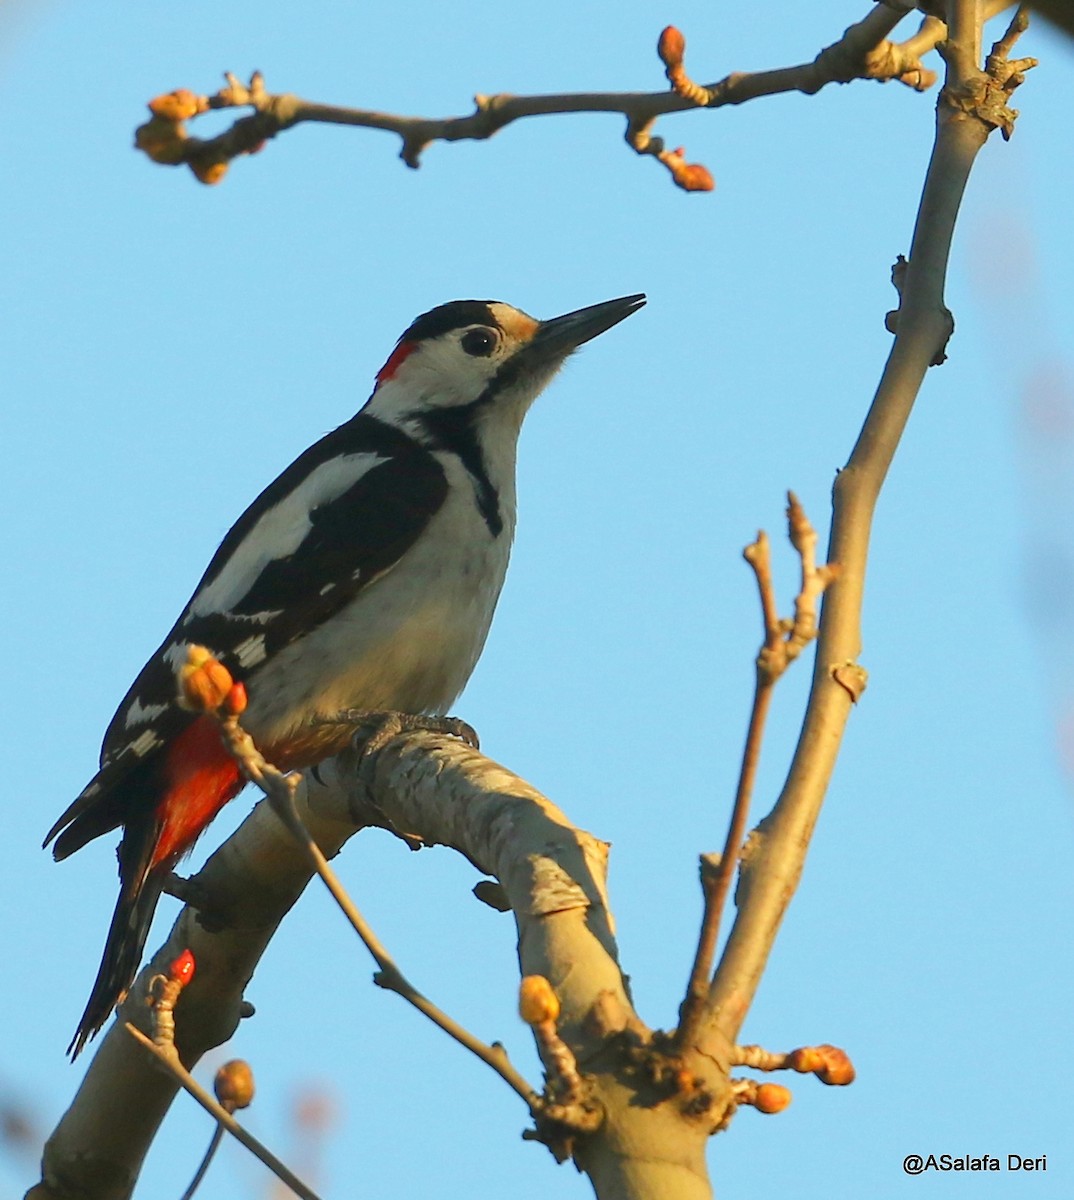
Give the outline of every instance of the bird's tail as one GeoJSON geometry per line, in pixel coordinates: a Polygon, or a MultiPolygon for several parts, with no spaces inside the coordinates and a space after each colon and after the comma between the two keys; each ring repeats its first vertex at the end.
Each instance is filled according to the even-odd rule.
{"type": "Polygon", "coordinates": [[[73,1060],[104,1025],[116,1005],[121,1002],[135,977],[160,895],[168,872],[160,866],[150,869],[148,862],[152,842],[138,836],[138,831],[128,827],[120,847],[121,891],[111,922],[102,959],[88,1002],[67,1052],[73,1060]]]}

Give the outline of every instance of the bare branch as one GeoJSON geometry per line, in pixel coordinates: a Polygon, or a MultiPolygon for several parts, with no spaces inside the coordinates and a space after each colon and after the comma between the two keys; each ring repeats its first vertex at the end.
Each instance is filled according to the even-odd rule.
{"type": "Polygon", "coordinates": [[[303,1200],[319,1200],[316,1194],[296,1176],[262,1144],[255,1138],[207,1091],[201,1086],[185,1068],[173,1046],[160,1045],[130,1023],[126,1023],[125,1030],[156,1059],[158,1064],[173,1076],[181,1087],[194,1099],[225,1129],[248,1149],[303,1200]]]}
{"type": "Polygon", "coordinates": [[[205,1153],[190,1183],[179,1200],[192,1200],[206,1175],[223,1140],[225,1129],[223,1125],[217,1123],[205,1153]]]}
{"type": "Polygon", "coordinates": [[[920,91],[930,85],[932,74],[920,66],[919,55],[943,36],[943,26],[931,26],[927,37],[918,32],[913,52],[887,42],[887,37],[910,10],[878,2],[869,13],[808,63],[757,73],[735,72],[712,84],[698,85],[689,80],[682,65],[668,67],[671,92],[568,93],[539,96],[477,95],[470,115],[444,118],[419,117],[317,103],[289,94],[269,94],[258,71],[246,85],[229,72],[225,87],[210,97],[182,89],[155,98],[149,105],[153,117],[136,131],[134,144],[158,164],[189,166],[201,183],[219,183],[233,159],[260,150],[267,140],[296,125],[310,121],[391,131],[401,139],[400,157],[409,167],[418,168],[423,151],[435,141],[486,140],[514,121],[527,117],[596,112],[618,113],[627,119],[626,142],[639,154],[654,157],[668,168],[675,183],[686,190],[711,190],[713,177],[702,165],[687,163],[682,149],[672,150],[649,130],[659,116],[702,106],[709,110],[790,91],[813,95],[827,85],[861,79],[897,79],[920,91]],[[250,106],[254,111],[211,140],[188,136],[184,123],[208,111],[250,106]]]}
{"type": "Polygon", "coordinates": [[[785,910],[800,877],[806,850],[863,673],[857,663],[861,640],[860,621],[871,522],[877,498],[925,374],[948,335],[947,311],[943,302],[946,269],[956,217],[973,162],[992,128],[1002,126],[997,117],[997,88],[1005,101],[1017,72],[1006,74],[1006,62],[1023,18],[1018,14],[985,74],[971,57],[979,34],[967,24],[972,16],[960,0],[954,0],[954,18],[947,44],[947,80],[940,97],[936,139],[925,182],[903,288],[895,341],[871,408],[849,462],[835,481],[830,557],[841,565],[841,574],[827,596],[823,612],[812,688],[802,734],[782,793],[770,815],[754,833],[741,871],[738,913],[714,979],[710,1001],[714,1027],[733,1041],[747,1012],[785,910]]]}
{"type": "MultiPolygon", "coordinates": [[[[253,1100],[255,1091],[253,1073],[248,1063],[240,1059],[231,1059],[218,1069],[214,1078],[214,1091],[216,1098],[226,1111],[230,1113],[249,1107],[253,1100]]],[[[224,1126],[217,1123],[208,1147],[194,1176],[180,1200],[192,1200],[208,1170],[223,1139],[224,1126]]]]}
{"type": "MultiPolygon", "coordinates": [[[[561,812],[527,783],[454,738],[422,732],[399,736],[370,758],[352,750],[322,765],[298,795],[302,818],[328,856],[358,827],[371,823],[418,833],[423,843],[450,845],[500,882],[517,925],[522,972],[547,978],[561,1006],[555,1032],[572,1055],[579,1074],[593,1072],[593,1105],[561,1105],[551,1097],[540,1105],[536,1134],[559,1158],[573,1154],[603,1198],[629,1195],[640,1173],[688,1200],[707,1198],[704,1144],[725,1113],[730,1094],[727,1080],[711,1056],[693,1055],[688,1069],[635,1014],[618,964],[606,891],[607,845],[573,827],[561,812]]],[[[265,801],[212,858],[197,878],[213,933],[185,909],[164,949],[140,975],[122,1009],[121,1020],[146,1023],[146,982],[188,947],[199,968],[175,1010],[175,1045],[188,1071],[205,1049],[230,1037],[242,1012],[242,993],[276,925],[311,875],[307,856],[265,801]]],[[[179,1085],[161,1072],[119,1023],[101,1041],[74,1103],[47,1144],[37,1199],[128,1195],[142,1158],[179,1085]]]]}
{"type": "Polygon", "coordinates": [[[685,998],[681,1007],[676,1042],[680,1049],[694,1044],[709,1007],[710,977],[722,914],[740,858],[768,712],[775,683],[816,634],[816,609],[821,595],[838,574],[837,565],[816,566],[816,534],[794,492],[788,492],[788,536],[801,562],[801,586],[795,600],[795,618],[785,621],[779,618],[771,571],[769,541],[763,530],[742,554],[755,573],[762,613],[764,640],[756,660],[755,687],[738,785],[723,852],[718,861],[702,855],[701,869],[704,909],[701,930],[685,998]]]}
{"type": "MultiPolygon", "coordinates": [[[[234,683],[226,667],[204,648],[196,645],[188,648],[188,665],[180,666],[179,681],[184,704],[203,712],[217,723],[225,746],[247,780],[255,784],[267,798],[275,813],[303,850],[313,871],[319,876],[380,969],[375,979],[376,984],[401,996],[446,1033],[495,1070],[535,1113],[541,1098],[512,1065],[501,1044],[487,1045],[449,1016],[410,983],[354,903],[303,822],[295,800],[304,785],[303,776],[297,772],[284,773],[266,759],[241,724],[241,715],[247,706],[245,685],[234,683]]],[[[404,728],[398,717],[390,730],[381,729],[371,744],[383,744],[404,728]]],[[[470,734],[477,741],[469,726],[463,726],[470,734]]]]}
{"type": "Polygon", "coordinates": [[[746,1066],[768,1072],[787,1069],[802,1073],[811,1073],[828,1086],[847,1086],[855,1080],[856,1073],[849,1057],[843,1049],[827,1044],[817,1046],[803,1047],[784,1053],[769,1052],[759,1045],[734,1046],[731,1061],[731,1066],[746,1066]]]}

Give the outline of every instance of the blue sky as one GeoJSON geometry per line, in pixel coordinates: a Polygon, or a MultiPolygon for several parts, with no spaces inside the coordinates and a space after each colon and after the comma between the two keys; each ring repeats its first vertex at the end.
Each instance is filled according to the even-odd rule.
{"type": "MultiPolygon", "coordinates": [[[[499,297],[542,317],[636,290],[650,295],[645,311],[583,351],[532,411],[520,448],[520,524],[511,571],[486,653],[457,711],[480,730],[486,751],[542,788],[581,825],[614,843],[610,889],[640,1013],[654,1027],[673,1022],[700,913],[695,855],[721,845],[748,708],[759,615],[740,549],[762,525],[775,537],[789,486],[823,528],[833,473],[847,456],[886,356],[891,263],[907,246],[932,134],[934,97],[863,83],[666,120],[658,130],[714,172],[717,191],[688,197],[623,145],[619,118],[590,116],[522,122],[483,145],[432,146],[419,173],[398,163],[396,139],[367,130],[294,129],[209,190],[129,149],[148,97],[177,86],[212,92],[225,68],[319,100],[433,115],[467,112],[473,92],[660,88],[654,39],[670,18],[685,31],[697,78],[808,60],[866,10],[843,0],[772,5],[763,22],[710,4],[465,4],[393,6],[256,4],[82,5],[10,0],[0,13],[0,353],[3,399],[7,818],[0,851],[0,944],[17,974],[0,993],[0,1095],[52,1128],[83,1070],[62,1057],[97,964],[115,894],[113,847],[104,840],[58,867],[39,848],[44,831],[92,774],[103,729],[134,674],[168,628],[223,532],[252,497],[305,446],[359,408],[394,339],[416,313],[449,298],[499,297]]],[[[870,688],[854,717],[803,881],[743,1036],[775,1048],[832,1040],[852,1053],[860,1081],[841,1091],[795,1079],[793,1107],[773,1119],[746,1112],[711,1147],[713,1174],[721,1194],[979,1196],[976,1177],[903,1177],[906,1153],[1048,1155],[1047,1173],[990,1177],[991,1194],[1071,1195],[1072,808],[1056,731],[1074,708],[1071,363],[1064,333],[1074,322],[1069,104],[1074,48],[1035,28],[1024,45],[1044,63],[1017,95],[1022,117],[1009,146],[994,137],[979,158],[957,235],[947,299],[958,322],[947,365],[930,373],[878,511],[864,625],[870,688]]],[[[324,1088],[337,1114],[318,1180],[326,1194],[586,1196],[586,1182],[518,1138],[525,1114],[502,1084],[369,980],[371,965],[321,893],[312,890],[281,930],[249,990],[259,1014],[226,1051],[252,1061],[260,1088],[248,1124],[286,1156],[295,1093],[324,1088]]],[[[443,850],[413,855],[384,834],[368,834],[339,863],[357,901],[418,985],[538,1074],[517,1016],[511,926],[471,900],[472,869],[443,850]]],[[[210,1134],[206,1117],[180,1102],[151,1154],[140,1195],[179,1194],[210,1134]]],[[[809,667],[780,684],[757,792],[759,811],[775,797],[795,741],[809,667]]],[[[268,1194],[261,1168],[227,1147],[202,1190],[204,1198],[268,1194]]],[[[244,795],[202,841],[195,866],[250,808],[244,795]]],[[[0,1192],[17,1195],[31,1169],[0,1158],[0,1192]]],[[[794,563],[780,546],[778,576],[789,599],[794,563]]],[[[158,939],[175,911],[162,903],[158,939]]]]}

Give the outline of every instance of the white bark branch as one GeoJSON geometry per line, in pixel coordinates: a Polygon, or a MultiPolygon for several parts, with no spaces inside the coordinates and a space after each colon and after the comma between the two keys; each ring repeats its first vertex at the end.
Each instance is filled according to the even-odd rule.
{"type": "MultiPolygon", "coordinates": [[[[560,1157],[573,1152],[601,1197],[709,1196],[704,1164],[704,1142],[724,1110],[714,1111],[727,1094],[720,1079],[691,1078],[688,1105],[668,1072],[654,1083],[652,1034],[634,1013],[618,963],[605,882],[607,844],[573,827],[561,811],[519,777],[456,740],[422,732],[396,739],[375,756],[361,760],[351,751],[320,767],[321,784],[309,778],[300,814],[323,851],[331,857],[355,831],[372,822],[454,848],[501,882],[516,918],[522,972],[548,977],[563,1007],[558,1030],[593,1083],[594,1103],[604,1116],[598,1132],[578,1142],[568,1114],[546,1108],[538,1120],[541,1135],[560,1157]],[[655,1088],[648,1104],[637,1105],[638,1092],[655,1088]]],[[[146,1028],[145,987],[150,976],[188,947],[195,956],[198,971],[175,1008],[176,1046],[186,1066],[231,1036],[239,1021],[242,993],[276,927],[311,878],[305,853],[264,802],[210,860],[194,881],[228,927],[214,934],[203,929],[190,909],[183,910],[165,945],[143,971],[122,1008],[122,1018],[146,1028]]],[[[33,1200],[119,1200],[130,1195],[146,1151],[178,1088],[121,1027],[113,1024],[98,1049],[75,1100],[46,1145],[42,1182],[29,1193],[33,1200]]]]}

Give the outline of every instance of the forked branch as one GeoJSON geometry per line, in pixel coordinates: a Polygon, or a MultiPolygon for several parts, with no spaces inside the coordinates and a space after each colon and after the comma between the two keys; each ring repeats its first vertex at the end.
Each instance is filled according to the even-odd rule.
{"type": "Polygon", "coordinates": [[[872,405],[847,466],[838,474],[833,491],[833,525],[828,557],[840,564],[840,576],[828,593],[822,614],[812,687],[803,729],[785,786],[772,812],[751,835],[741,871],[737,915],[718,967],[706,1007],[707,1027],[734,1042],[750,1005],[785,910],[800,877],[806,849],[828,784],[851,709],[863,686],[864,673],[857,661],[861,644],[861,612],[871,523],[879,492],[926,373],[950,334],[950,316],[944,304],[944,282],[957,213],[975,157],[993,128],[1009,129],[1016,115],[1006,102],[1032,60],[1011,63],[1010,52],[1027,19],[1021,8],[981,69],[975,56],[981,32],[977,5],[952,0],[945,56],[948,74],[938,105],[937,131],[902,285],[895,341],[872,405]]]}
{"type": "MultiPolygon", "coordinates": [[[[259,151],[269,139],[298,124],[312,122],[377,129],[396,134],[401,140],[400,158],[410,167],[418,168],[423,153],[432,143],[487,139],[515,121],[527,117],[600,112],[616,113],[626,118],[626,141],[637,154],[653,157],[668,169],[675,184],[687,191],[709,191],[714,185],[708,168],[686,160],[683,148],[671,149],[651,128],[660,116],[700,107],[713,109],[792,91],[813,95],[827,85],[861,79],[896,80],[920,92],[931,86],[937,76],[922,65],[921,58],[946,37],[944,22],[928,17],[917,32],[904,43],[891,43],[887,37],[914,5],[895,1],[876,4],[867,15],[809,62],[762,72],[735,72],[712,84],[694,84],[684,66],[685,39],[671,27],[661,35],[658,50],[671,85],[669,92],[570,93],[532,96],[476,94],[472,114],[442,118],[417,117],[313,102],[288,93],[269,93],[259,71],[245,84],[229,72],[225,87],[212,95],[199,95],[182,88],[150,101],[151,119],[136,130],[135,145],[161,165],[187,165],[202,183],[218,184],[235,158],[259,151]],[[201,139],[188,135],[185,123],[208,111],[248,107],[254,110],[213,139],[201,139]]],[[[1009,0],[989,0],[989,13],[1001,10],[1009,0]]]]}
{"type": "Polygon", "coordinates": [[[772,576],[768,536],[762,531],[743,553],[757,580],[765,638],[756,660],[755,689],[737,789],[723,852],[719,857],[701,856],[701,875],[704,904],[701,930],[685,999],[681,1007],[676,1042],[681,1049],[694,1044],[704,1018],[711,985],[710,978],[722,914],[739,861],[773,688],[782,674],[816,636],[818,606],[821,595],[838,574],[837,564],[816,565],[817,536],[794,492],[788,492],[788,537],[799,556],[802,580],[795,601],[794,618],[779,618],[772,576]]]}

